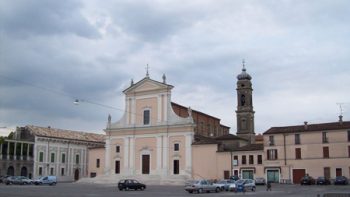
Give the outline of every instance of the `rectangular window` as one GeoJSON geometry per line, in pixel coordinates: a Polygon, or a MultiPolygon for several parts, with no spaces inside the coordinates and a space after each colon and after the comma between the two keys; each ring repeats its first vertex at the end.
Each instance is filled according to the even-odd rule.
{"type": "Polygon", "coordinates": [[[116,146],[116,153],[119,153],[120,151],[120,146],[116,146]]]}
{"type": "Polygon", "coordinates": [[[246,163],[246,156],[244,154],[242,157],[242,164],[245,165],[246,163]]]}
{"type": "Polygon", "coordinates": [[[278,154],[277,149],[268,149],[267,152],[267,160],[277,160],[278,158],[278,154]]]}
{"type": "Polygon", "coordinates": [[[295,158],[297,159],[301,159],[301,148],[295,148],[295,158]]]}
{"type": "Polygon", "coordinates": [[[350,130],[347,131],[347,137],[349,143],[350,141],[350,130]]]}
{"type": "Polygon", "coordinates": [[[42,167],[39,167],[39,176],[42,176],[42,167]]]}
{"type": "Polygon", "coordinates": [[[45,153],[41,152],[39,154],[39,162],[43,162],[43,158],[44,154],[45,153]]]}
{"type": "Polygon", "coordinates": [[[50,168],[50,175],[54,175],[54,168],[50,168]]]}
{"type": "Polygon", "coordinates": [[[100,166],[100,159],[97,159],[96,162],[96,168],[99,168],[100,166]]]}
{"type": "Polygon", "coordinates": [[[253,155],[249,155],[249,164],[254,164],[254,156],[253,155]]]}
{"type": "Polygon", "coordinates": [[[262,164],[262,155],[258,155],[257,161],[258,159],[258,164],[262,164]]]}
{"type": "Polygon", "coordinates": [[[322,132],[322,142],[324,143],[328,143],[327,132],[322,132]]]}
{"type": "MultiPolygon", "coordinates": [[[[350,159],[350,146],[348,146],[348,156],[350,159]]],[[[349,172],[350,172],[350,171],[349,170],[349,172]]]]}
{"type": "Polygon", "coordinates": [[[269,145],[271,146],[275,144],[274,141],[274,136],[269,136],[269,145]]]}
{"type": "Polygon", "coordinates": [[[300,144],[300,134],[295,134],[295,144],[300,144]]]}
{"type": "Polygon", "coordinates": [[[237,166],[239,161],[238,160],[238,156],[236,154],[233,158],[234,162],[233,160],[233,165],[237,166]]]}
{"type": "Polygon", "coordinates": [[[145,125],[149,125],[150,123],[150,110],[144,110],[143,116],[144,114],[143,119],[143,124],[145,125]]]}
{"type": "Polygon", "coordinates": [[[61,176],[64,176],[64,170],[65,172],[64,168],[61,168],[61,176]]]}
{"type": "Polygon", "coordinates": [[[176,143],[174,145],[174,151],[179,151],[179,145],[180,144],[176,143]]]}
{"type": "Polygon", "coordinates": [[[65,163],[65,154],[63,153],[61,157],[61,162],[64,163],[65,163]]]}
{"type": "Polygon", "coordinates": [[[52,164],[53,163],[55,162],[55,153],[51,153],[51,160],[50,158],[52,164]]]}
{"type": "Polygon", "coordinates": [[[329,158],[329,147],[323,147],[323,158],[329,158]]]}
{"type": "Polygon", "coordinates": [[[77,161],[74,163],[79,164],[80,163],[79,159],[80,161],[79,155],[76,155],[75,161],[77,161]]]}

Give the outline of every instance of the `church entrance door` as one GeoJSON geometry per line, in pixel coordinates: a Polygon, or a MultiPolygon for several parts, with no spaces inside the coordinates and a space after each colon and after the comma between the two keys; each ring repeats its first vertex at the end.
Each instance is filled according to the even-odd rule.
{"type": "Polygon", "coordinates": [[[173,173],[175,174],[179,174],[179,160],[174,160],[173,163],[173,168],[174,166],[173,173]]]}
{"type": "Polygon", "coordinates": [[[150,172],[150,155],[142,155],[142,174],[149,174],[150,172]]]}
{"type": "Polygon", "coordinates": [[[120,162],[121,161],[117,160],[115,162],[115,174],[120,174],[120,162]]]}

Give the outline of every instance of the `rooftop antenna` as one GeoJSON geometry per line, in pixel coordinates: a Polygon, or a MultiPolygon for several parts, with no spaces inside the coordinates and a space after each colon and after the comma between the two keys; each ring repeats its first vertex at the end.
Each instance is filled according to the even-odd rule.
{"type": "Polygon", "coordinates": [[[339,105],[340,115],[341,117],[343,114],[343,105],[346,103],[337,103],[335,104],[339,105]]]}

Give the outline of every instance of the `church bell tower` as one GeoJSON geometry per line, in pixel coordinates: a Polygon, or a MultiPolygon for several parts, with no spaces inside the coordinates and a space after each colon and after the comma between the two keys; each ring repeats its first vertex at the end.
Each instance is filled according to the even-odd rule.
{"type": "Polygon", "coordinates": [[[237,124],[237,136],[249,140],[250,143],[255,143],[254,120],[253,102],[252,98],[252,94],[253,88],[252,90],[251,76],[246,72],[245,63],[243,59],[242,66],[243,66],[242,71],[237,77],[238,81],[237,82],[237,108],[236,112],[237,124]]]}

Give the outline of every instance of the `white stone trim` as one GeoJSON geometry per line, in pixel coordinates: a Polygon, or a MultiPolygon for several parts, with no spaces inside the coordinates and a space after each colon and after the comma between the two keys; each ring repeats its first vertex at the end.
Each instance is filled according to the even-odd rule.
{"type": "MultiPolygon", "coordinates": [[[[139,134],[133,135],[117,136],[113,136],[109,138],[113,140],[118,139],[123,139],[129,137],[142,138],[146,138],[155,137],[153,138],[160,136],[170,136],[168,137],[183,136],[192,135],[193,137],[194,132],[192,131],[188,132],[183,132],[169,133],[167,134],[166,132],[154,134],[139,134]]],[[[192,144],[192,141],[191,142],[192,144]]]]}
{"type": "Polygon", "coordinates": [[[191,133],[189,134],[187,134],[185,138],[185,165],[186,171],[190,174],[192,174],[192,147],[193,135],[195,134],[191,133]]]}

